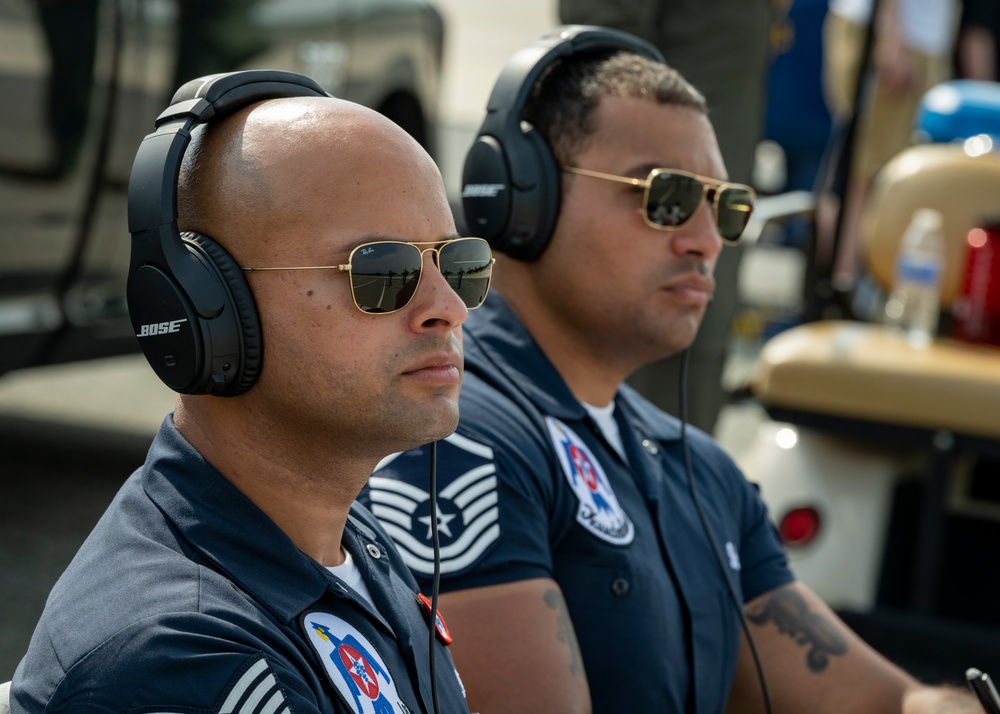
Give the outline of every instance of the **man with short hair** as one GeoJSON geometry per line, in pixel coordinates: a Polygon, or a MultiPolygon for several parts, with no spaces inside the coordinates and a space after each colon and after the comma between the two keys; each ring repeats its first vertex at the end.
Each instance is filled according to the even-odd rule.
{"type": "MultiPolygon", "coordinates": [[[[565,24],[595,25],[622,30],[642,38],[661,51],[667,63],[682,74],[704,96],[729,178],[746,184],[751,181],[757,144],[764,138],[769,64],[775,51],[771,44],[778,35],[773,23],[781,9],[791,5],[790,0],[714,0],[709,13],[701,0],[557,0],[559,20],[565,24]]],[[[685,366],[687,382],[699,396],[686,405],[688,423],[712,434],[720,412],[730,398],[722,379],[734,332],[733,319],[739,304],[737,285],[744,247],[736,246],[722,252],[715,265],[716,290],[689,351],[691,358],[685,366]]],[[[678,396],[675,389],[681,367],[681,355],[677,354],[642,367],[629,377],[628,383],[655,405],[674,416],[679,416],[678,396]]]]}
{"type": "MultiPolygon", "coordinates": [[[[964,693],[923,687],[859,640],[806,585],[795,581],[758,492],[707,435],[660,411],[623,383],[638,367],[688,348],[714,291],[713,268],[726,240],[738,240],[754,206],[753,190],[729,181],[700,93],[633,38],[598,28],[567,27],[516,54],[505,68],[489,102],[489,114],[466,162],[465,176],[466,194],[465,208],[472,231],[483,230],[498,252],[497,293],[465,324],[466,372],[458,431],[439,444],[437,518],[440,540],[441,601],[456,639],[453,652],[473,709],[485,712],[764,712],[761,682],[765,682],[774,712],[901,712],[955,711],[971,702],[964,693]],[[751,640],[760,656],[759,676],[751,653],[751,640]],[[744,608],[750,639],[740,634],[744,608]],[[558,196],[558,205],[545,205],[544,195],[558,196]],[[545,211],[554,216],[554,226],[545,229],[545,211]]],[[[372,478],[365,497],[424,586],[433,576],[426,447],[393,456],[372,478]]]]}
{"type": "MultiPolygon", "coordinates": [[[[387,454],[441,438],[455,429],[462,372],[461,324],[487,291],[492,260],[484,241],[458,239],[438,169],[423,149],[398,126],[363,106],[319,95],[267,99],[195,127],[178,186],[178,216],[186,250],[156,267],[137,266],[129,286],[132,315],[170,302],[189,270],[199,277],[186,286],[193,305],[203,305],[141,339],[185,339],[189,321],[198,321],[209,338],[200,349],[207,350],[228,339],[211,323],[233,308],[247,318],[254,306],[237,305],[241,290],[255,306],[260,325],[243,327],[240,343],[263,341],[258,377],[223,398],[207,394],[251,354],[218,360],[219,373],[181,396],[153,442],[146,462],[127,482],[54,589],[12,687],[13,712],[200,712],[252,714],[267,712],[467,712],[463,690],[448,653],[446,628],[431,626],[430,608],[389,539],[369,512],[353,502],[377,463],[387,454]],[[196,272],[213,261],[233,299],[218,311],[207,310],[211,271],[196,272]],[[161,286],[167,298],[147,299],[145,292],[161,286]]],[[[138,160],[130,193],[130,226],[143,215],[143,179],[149,174],[138,160]]],[[[142,344],[161,377],[187,358],[181,351],[162,355],[142,344]]],[[[176,111],[196,111],[207,101],[201,91],[176,111]]],[[[274,84],[270,75],[231,94],[274,84]]]]}

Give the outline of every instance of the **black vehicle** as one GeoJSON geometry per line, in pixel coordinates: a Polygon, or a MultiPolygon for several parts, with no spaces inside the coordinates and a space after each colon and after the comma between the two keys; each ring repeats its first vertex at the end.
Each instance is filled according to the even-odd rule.
{"type": "Polygon", "coordinates": [[[0,374],[18,368],[107,356],[138,349],[128,319],[124,296],[130,248],[126,219],[126,189],[134,152],[177,86],[189,79],[211,73],[253,68],[285,69],[309,75],[333,95],[365,104],[397,122],[431,151],[443,50],[443,22],[437,10],[425,0],[0,0],[0,155],[0,374]]]}

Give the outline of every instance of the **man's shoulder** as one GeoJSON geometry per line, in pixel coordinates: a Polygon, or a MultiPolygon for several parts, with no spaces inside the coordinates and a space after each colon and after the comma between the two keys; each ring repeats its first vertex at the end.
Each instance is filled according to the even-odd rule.
{"type": "MultiPolygon", "coordinates": [[[[544,428],[544,416],[539,408],[519,390],[517,385],[497,369],[490,373],[470,370],[466,372],[460,399],[460,419],[457,433],[469,439],[500,449],[513,444],[522,444],[527,436],[544,428]]],[[[455,448],[461,448],[461,440],[455,439],[455,448]]]]}
{"type": "Polygon", "coordinates": [[[60,638],[73,633],[46,630],[47,641],[34,642],[13,681],[11,701],[20,702],[12,711],[39,712],[111,711],[202,712],[248,712],[256,709],[240,707],[259,686],[279,705],[286,700],[288,684],[297,678],[289,676],[280,656],[268,656],[264,639],[255,639],[239,622],[204,612],[164,613],[133,622],[95,645],[81,657],[65,662],[59,647],[60,638]]]}
{"type": "MultiPolygon", "coordinates": [[[[15,692],[26,701],[23,711],[98,711],[217,712],[228,695],[266,677],[276,665],[288,665],[283,654],[275,648],[282,626],[233,581],[186,550],[184,544],[170,538],[170,530],[148,518],[149,531],[141,534],[118,509],[112,509],[81,549],[50,595],[15,681],[15,692]],[[181,664],[198,661],[197,667],[181,664]]],[[[280,702],[284,696],[273,677],[268,694],[280,702]]],[[[126,499],[122,506],[135,505],[126,499]]]]}
{"type": "Polygon", "coordinates": [[[513,494],[544,492],[553,479],[551,446],[542,433],[518,424],[516,429],[506,430],[502,415],[491,420],[485,412],[483,422],[461,423],[458,431],[435,445],[436,458],[432,460],[429,445],[398,454],[376,470],[362,496],[394,542],[405,563],[418,578],[428,578],[434,572],[434,555],[432,545],[432,503],[436,509],[442,573],[452,578],[470,570],[499,545],[502,511],[508,520],[523,513],[523,508],[511,507],[513,494]]]}
{"type": "Polygon", "coordinates": [[[682,462],[684,448],[689,449],[693,459],[693,468],[702,479],[708,478],[719,483],[727,483],[737,479],[743,481],[742,473],[731,457],[719,444],[712,435],[665,412],[650,402],[628,385],[623,385],[620,393],[622,399],[644,433],[653,436],[667,452],[670,457],[682,462]]]}
{"type": "Polygon", "coordinates": [[[28,654],[28,663],[70,669],[89,661],[87,668],[145,640],[153,653],[168,634],[177,636],[172,642],[214,635],[212,631],[225,632],[236,621],[247,631],[263,627],[266,619],[234,583],[190,552],[144,493],[135,476],[124,487],[53,588],[38,624],[28,654]]]}

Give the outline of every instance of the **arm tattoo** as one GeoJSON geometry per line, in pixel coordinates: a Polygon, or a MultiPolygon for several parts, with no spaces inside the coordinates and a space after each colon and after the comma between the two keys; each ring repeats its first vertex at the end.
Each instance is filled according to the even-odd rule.
{"type": "Polygon", "coordinates": [[[580,650],[570,618],[564,600],[556,590],[549,589],[544,592],[544,601],[549,608],[556,611],[557,621],[557,639],[568,646],[570,653],[569,671],[575,676],[584,677],[584,670],[580,650]]]}
{"type": "Polygon", "coordinates": [[[810,612],[806,601],[794,590],[786,588],[773,594],[757,613],[747,613],[747,619],[757,625],[762,626],[772,621],[781,633],[795,639],[797,644],[804,645],[810,648],[806,656],[806,663],[810,670],[817,673],[821,672],[826,668],[830,656],[844,655],[847,651],[847,643],[841,635],[822,615],[810,612]]]}

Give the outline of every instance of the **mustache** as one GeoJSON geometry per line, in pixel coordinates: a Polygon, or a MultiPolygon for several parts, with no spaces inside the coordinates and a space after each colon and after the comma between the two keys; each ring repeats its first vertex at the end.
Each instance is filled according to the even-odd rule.
{"type": "Polygon", "coordinates": [[[709,262],[698,256],[689,255],[683,257],[675,263],[666,268],[666,274],[663,278],[666,285],[688,285],[709,291],[709,300],[713,299],[716,286],[712,266],[709,262]]]}
{"type": "Polygon", "coordinates": [[[457,354],[460,365],[464,357],[463,344],[461,339],[453,332],[444,336],[427,334],[407,346],[396,351],[396,358],[401,361],[411,360],[416,357],[433,353],[457,354]]]}
{"type": "Polygon", "coordinates": [[[673,279],[683,275],[693,273],[704,276],[712,277],[714,272],[711,266],[703,259],[691,256],[686,256],[671,266],[666,276],[669,279],[673,279]]]}

